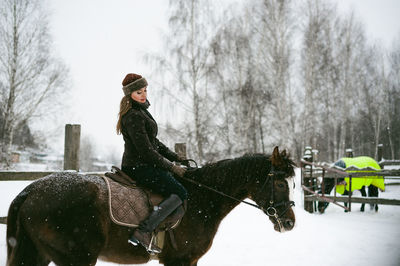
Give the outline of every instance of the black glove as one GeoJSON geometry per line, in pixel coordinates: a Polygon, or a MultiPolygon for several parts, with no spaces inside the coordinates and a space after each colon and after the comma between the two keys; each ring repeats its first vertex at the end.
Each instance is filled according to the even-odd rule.
{"type": "Polygon", "coordinates": [[[171,169],[171,173],[172,172],[178,176],[181,177],[183,177],[186,171],[186,169],[176,165],[173,165],[171,169]]]}

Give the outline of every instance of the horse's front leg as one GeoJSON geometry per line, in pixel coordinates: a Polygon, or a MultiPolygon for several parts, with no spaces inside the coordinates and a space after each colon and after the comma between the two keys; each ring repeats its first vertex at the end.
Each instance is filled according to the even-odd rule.
{"type": "MultiPolygon", "coordinates": [[[[347,193],[349,193],[346,189],[343,194],[343,196],[345,196],[350,195],[347,193]]],[[[346,202],[344,202],[344,206],[347,208],[348,207],[348,203],[346,202]]],[[[348,212],[345,208],[344,212],[348,212]]]]}
{"type": "MultiPolygon", "coordinates": [[[[365,188],[365,186],[363,186],[360,190],[362,197],[366,197],[367,196],[365,188]]],[[[364,212],[365,208],[365,203],[362,203],[360,210],[362,212],[364,212]]]]}
{"type": "MultiPolygon", "coordinates": [[[[368,188],[368,196],[371,197],[377,197],[379,196],[379,192],[378,188],[372,185],[371,184],[368,188]]],[[[377,213],[378,209],[378,204],[370,204],[371,211],[372,210],[373,210],[375,206],[375,210],[377,213]]]]}

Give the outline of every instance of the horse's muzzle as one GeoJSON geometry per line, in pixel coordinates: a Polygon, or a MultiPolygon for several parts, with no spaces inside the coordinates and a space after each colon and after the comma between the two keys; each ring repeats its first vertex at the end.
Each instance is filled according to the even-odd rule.
{"type": "Polygon", "coordinates": [[[295,222],[291,219],[286,218],[285,220],[284,218],[283,225],[286,231],[288,231],[292,230],[295,224],[295,222]]]}
{"type": "Polygon", "coordinates": [[[274,230],[278,232],[284,232],[289,231],[293,229],[295,225],[295,220],[290,218],[282,217],[283,218],[270,217],[270,220],[273,222],[274,226],[274,230]]]}

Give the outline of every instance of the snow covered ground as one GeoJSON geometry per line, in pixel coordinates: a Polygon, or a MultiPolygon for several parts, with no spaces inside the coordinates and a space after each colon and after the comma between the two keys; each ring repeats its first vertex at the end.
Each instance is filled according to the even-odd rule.
{"type": "MultiPolygon", "coordinates": [[[[222,223],[209,252],[199,261],[199,265],[217,265],[221,266],[246,265],[277,265],[282,266],[291,265],[319,265],[323,266],[334,265],[368,266],[372,265],[389,266],[400,266],[400,206],[390,206],[380,205],[378,214],[370,210],[368,205],[364,214],[359,211],[359,204],[352,205],[353,213],[344,213],[342,209],[331,204],[325,214],[309,214],[303,210],[299,171],[297,171],[295,200],[296,224],[295,228],[290,232],[282,233],[275,232],[271,223],[265,215],[255,208],[242,204],[232,211],[222,223]]],[[[20,181],[0,181],[0,216],[6,216],[8,207],[13,198],[30,182],[20,181]]],[[[0,265],[5,265],[6,260],[5,225],[0,225],[0,265]]],[[[388,186],[385,192],[381,193],[380,197],[400,199],[400,186],[388,186]]],[[[99,261],[96,265],[105,266],[117,265],[99,261]]],[[[158,261],[152,261],[146,265],[159,265],[158,261]]]]}

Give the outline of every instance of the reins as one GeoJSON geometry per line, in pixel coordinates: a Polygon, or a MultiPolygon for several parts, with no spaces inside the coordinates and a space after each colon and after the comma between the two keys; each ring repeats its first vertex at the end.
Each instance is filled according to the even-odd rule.
{"type": "MultiPolygon", "coordinates": [[[[185,177],[180,177],[183,179],[194,184],[195,184],[200,187],[203,187],[209,190],[221,195],[225,197],[227,197],[238,202],[243,203],[261,210],[265,210],[263,208],[255,204],[242,200],[236,198],[225,193],[210,187],[199,182],[195,180],[185,177]]],[[[183,164],[187,166],[189,170],[190,169],[198,169],[198,165],[197,162],[192,159],[188,159],[183,161],[183,164]],[[195,164],[195,167],[191,167],[189,163],[192,162],[195,164]]]]}
{"type": "MultiPolygon", "coordinates": [[[[291,206],[295,206],[293,201],[286,202],[282,202],[274,205],[273,196],[273,185],[272,183],[271,193],[270,206],[266,209],[257,205],[244,200],[241,200],[225,193],[213,188],[203,184],[195,180],[185,177],[181,177],[181,178],[198,186],[203,187],[207,189],[223,196],[231,199],[240,203],[243,203],[261,210],[265,212],[268,216],[272,216],[278,219],[278,215],[275,208],[282,205],[286,205],[285,209],[280,215],[284,214],[291,206]]],[[[198,169],[197,161],[196,163],[193,159],[189,159],[182,162],[190,169],[198,169]],[[189,162],[193,162],[196,166],[191,168],[189,162]]],[[[276,173],[272,164],[268,177],[261,188],[259,193],[261,193],[271,177],[273,178],[276,173]]]]}
{"type": "Polygon", "coordinates": [[[180,177],[183,179],[187,181],[195,184],[199,186],[199,187],[203,187],[209,190],[221,195],[229,198],[238,202],[247,204],[248,205],[252,206],[261,210],[263,210],[265,209],[255,204],[242,200],[236,198],[225,193],[210,187],[192,179],[184,177],[180,177]]]}

